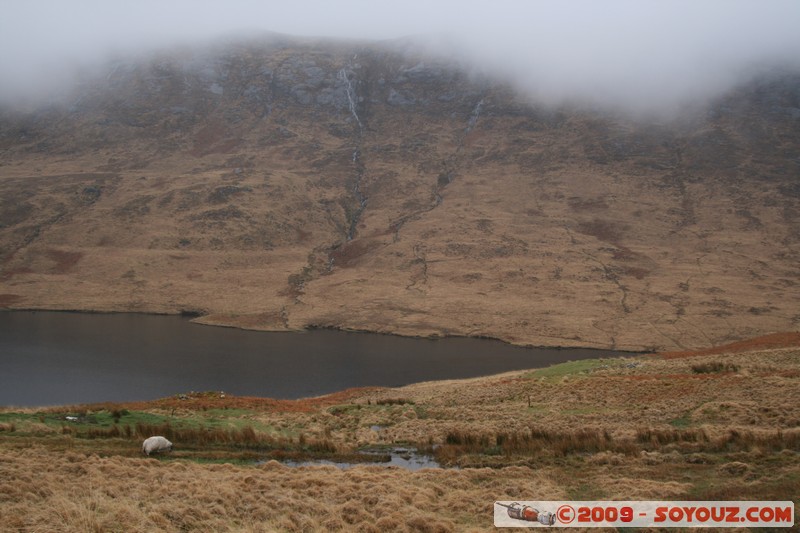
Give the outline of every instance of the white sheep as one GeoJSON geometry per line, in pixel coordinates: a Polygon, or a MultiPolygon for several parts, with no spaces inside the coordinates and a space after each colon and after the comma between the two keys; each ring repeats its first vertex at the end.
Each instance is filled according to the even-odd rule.
{"type": "Polygon", "coordinates": [[[153,436],[144,440],[142,447],[143,453],[148,456],[152,453],[168,451],[172,451],[173,444],[163,436],[153,436]]]}

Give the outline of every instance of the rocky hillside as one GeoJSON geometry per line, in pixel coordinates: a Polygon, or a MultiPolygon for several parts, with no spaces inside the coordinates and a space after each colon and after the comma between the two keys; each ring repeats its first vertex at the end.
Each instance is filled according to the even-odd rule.
{"type": "Polygon", "coordinates": [[[517,95],[504,83],[473,75],[406,42],[376,43],[318,42],[267,36],[258,40],[167,52],[146,59],[117,61],[99,75],[88,76],[69,100],[32,111],[0,110],[0,307],[198,314],[203,322],[261,329],[289,329],[324,326],[418,335],[481,335],[523,344],[677,350],[709,346],[776,331],[797,330],[800,319],[800,73],[775,72],[750,81],[702,109],[673,120],[645,121],[574,107],[546,108],[517,95]]]}

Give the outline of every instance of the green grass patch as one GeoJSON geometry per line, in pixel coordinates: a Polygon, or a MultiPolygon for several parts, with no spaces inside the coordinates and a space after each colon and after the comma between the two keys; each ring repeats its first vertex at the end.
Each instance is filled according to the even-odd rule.
{"type": "Polygon", "coordinates": [[[557,380],[567,376],[577,376],[587,374],[595,369],[609,366],[610,361],[606,359],[585,359],[587,360],[571,361],[554,365],[527,373],[523,375],[523,379],[528,379],[543,378],[547,380],[557,380]]]}
{"type": "Polygon", "coordinates": [[[680,417],[669,420],[669,425],[673,427],[681,429],[682,428],[688,428],[691,424],[690,413],[686,413],[680,417]]]}
{"type": "Polygon", "coordinates": [[[22,413],[15,413],[12,412],[8,413],[0,413],[0,424],[7,426],[16,426],[23,422],[30,420],[30,416],[22,413]]]}
{"type": "Polygon", "coordinates": [[[243,417],[254,413],[248,410],[219,410],[207,411],[187,417],[169,416],[139,411],[117,410],[102,410],[95,411],[61,411],[30,413],[8,412],[0,414],[0,429],[3,433],[16,436],[26,436],[50,433],[59,433],[80,438],[137,438],[146,432],[168,427],[173,430],[181,431],[226,432],[239,433],[254,430],[260,433],[277,434],[272,426],[254,421],[243,417]]]}

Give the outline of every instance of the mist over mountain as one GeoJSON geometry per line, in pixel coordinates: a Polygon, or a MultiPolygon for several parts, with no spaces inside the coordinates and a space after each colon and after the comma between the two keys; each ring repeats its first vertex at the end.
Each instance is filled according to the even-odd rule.
{"type": "Polygon", "coordinates": [[[397,6],[356,0],[337,1],[263,2],[240,0],[226,2],[177,0],[166,3],[147,0],[131,3],[88,0],[71,4],[46,0],[19,1],[4,2],[4,15],[0,20],[0,101],[43,101],[54,97],[109,59],[129,58],[180,45],[196,46],[212,39],[239,39],[247,35],[267,31],[301,36],[378,41],[410,38],[428,47],[428,52],[459,61],[465,69],[501,78],[537,103],[596,105],[639,113],[670,113],[720,95],[767,67],[797,67],[800,55],[800,37],[796,29],[800,8],[796,2],[731,0],[655,2],[633,0],[545,2],[423,2],[415,0],[397,6]]]}

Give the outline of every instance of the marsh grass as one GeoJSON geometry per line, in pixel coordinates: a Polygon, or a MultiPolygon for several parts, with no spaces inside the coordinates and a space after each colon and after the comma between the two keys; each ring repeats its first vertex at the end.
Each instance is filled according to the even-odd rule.
{"type": "Polygon", "coordinates": [[[780,430],[771,432],[756,432],[744,430],[730,429],[720,437],[710,442],[709,451],[718,452],[750,451],[757,450],[776,452],[788,450],[800,453],[800,431],[784,431],[780,430]]]}
{"type": "Polygon", "coordinates": [[[760,451],[778,452],[783,450],[800,451],[800,431],[775,431],[759,432],[731,429],[716,437],[710,437],[703,428],[679,429],[667,429],[647,428],[638,429],[634,438],[615,438],[606,430],[593,429],[555,430],[528,427],[528,431],[506,432],[480,432],[450,431],[446,435],[443,443],[439,446],[419,445],[445,465],[457,464],[464,456],[524,456],[539,459],[550,459],[606,453],[635,457],[645,452],[656,452],[675,451],[688,454],[718,454],[760,451]]]}
{"type": "MultiPolygon", "coordinates": [[[[148,424],[139,422],[135,426],[134,434],[136,438],[146,438],[153,435],[161,435],[172,441],[187,446],[223,445],[242,448],[268,449],[288,445],[288,442],[283,439],[278,439],[262,433],[258,433],[250,426],[239,428],[201,427],[176,427],[169,423],[157,424],[148,424]]],[[[113,431],[113,427],[108,431],[113,431]]]]}
{"type": "Polygon", "coordinates": [[[583,429],[559,431],[536,428],[530,428],[526,431],[483,433],[473,433],[461,431],[449,431],[445,437],[444,443],[438,446],[431,446],[427,448],[441,464],[450,465],[458,462],[459,458],[466,455],[509,456],[525,456],[541,458],[555,458],[581,454],[592,454],[602,452],[610,452],[631,455],[640,450],[629,441],[613,439],[607,430],[583,429]]]}
{"type": "Polygon", "coordinates": [[[485,471],[430,470],[421,474],[369,466],[344,471],[330,466],[290,468],[273,461],[247,466],[214,462],[161,461],[116,457],[81,456],[73,452],[59,453],[41,449],[1,449],[0,473],[3,477],[0,531],[113,532],[171,532],[194,531],[235,532],[397,531],[420,532],[488,531],[491,526],[491,500],[497,496],[507,498],[522,496],[515,488],[534,481],[542,494],[556,496],[556,486],[543,475],[529,470],[485,471]]]}
{"type": "Polygon", "coordinates": [[[729,429],[718,436],[712,437],[702,428],[683,429],[649,429],[638,429],[636,436],[636,442],[648,451],[659,449],[668,445],[676,445],[679,450],[706,453],[724,453],[762,451],[776,452],[787,450],[796,452],[800,450],[800,431],[795,430],[787,431],[780,430],[755,432],[750,430],[734,429],[729,429]]]}
{"type": "Polygon", "coordinates": [[[702,442],[709,443],[709,438],[704,429],[661,429],[648,428],[636,430],[636,442],[641,445],[651,448],[656,448],[668,444],[689,442],[693,443],[702,442]]]}

